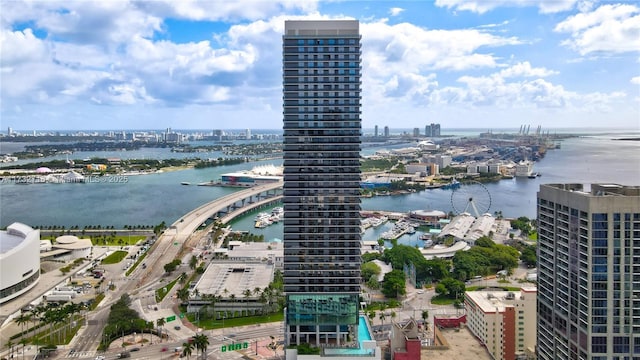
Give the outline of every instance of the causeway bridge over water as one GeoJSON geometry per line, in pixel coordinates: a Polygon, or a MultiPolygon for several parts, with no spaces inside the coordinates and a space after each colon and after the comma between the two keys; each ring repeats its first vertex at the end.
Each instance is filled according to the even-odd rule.
{"type": "Polygon", "coordinates": [[[189,212],[173,224],[171,228],[178,230],[179,233],[190,233],[194,231],[209,218],[216,218],[223,223],[227,223],[236,217],[245,213],[261,207],[271,206],[281,200],[283,191],[283,182],[269,184],[256,186],[227,195],[203,205],[189,212]]]}

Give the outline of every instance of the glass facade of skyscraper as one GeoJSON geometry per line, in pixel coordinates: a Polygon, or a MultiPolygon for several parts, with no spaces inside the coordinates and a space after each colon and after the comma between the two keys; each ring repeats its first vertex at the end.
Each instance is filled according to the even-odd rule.
{"type": "Polygon", "coordinates": [[[315,346],[343,346],[354,337],[358,322],[358,310],[361,276],[360,189],[361,78],[359,22],[350,20],[334,21],[286,21],[283,42],[284,188],[283,193],[284,213],[284,279],[287,304],[285,324],[287,345],[305,343],[315,346]]]}
{"type": "Polygon", "coordinates": [[[640,187],[624,186],[613,184],[592,184],[589,192],[580,184],[543,184],[538,195],[538,242],[539,252],[537,342],[539,359],[562,359],[613,360],[634,359],[640,355],[640,187]]]}

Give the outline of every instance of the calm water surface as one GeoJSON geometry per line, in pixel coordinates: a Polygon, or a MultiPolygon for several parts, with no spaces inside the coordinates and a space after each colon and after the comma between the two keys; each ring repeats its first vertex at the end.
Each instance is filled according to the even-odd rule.
{"type": "MultiPolygon", "coordinates": [[[[129,176],[126,184],[87,183],[83,184],[36,184],[28,185],[0,184],[0,226],[4,227],[17,221],[36,226],[57,225],[72,226],[97,225],[121,227],[125,225],[153,225],[163,221],[171,223],[198,206],[238,190],[230,188],[189,186],[179,185],[184,181],[194,184],[219,178],[220,174],[249,168],[262,164],[282,164],[280,160],[204,169],[193,169],[149,175],[129,176]]],[[[569,139],[562,142],[562,148],[548,151],[546,157],[535,165],[534,171],[541,172],[542,176],[535,179],[521,179],[505,180],[471,189],[470,193],[479,199],[487,192],[491,199],[490,214],[500,210],[507,217],[527,216],[531,218],[535,217],[536,193],[541,183],[582,183],[609,182],[630,185],[640,185],[640,141],[612,141],[613,135],[595,136],[569,139]]],[[[419,209],[435,209],[447,212],[452,210],[452,191],[436,189],[406,195],[378,197],[362,200],[362,209],[369,210],[409,211],[419,209]]],[[[282,225],[274,225],[263,230],[253,229],[253,214],[234,222],[234,229],[263,233],[266,239],[278,239],[282,237],[282,225]]],[[[116,154],[89,154],[85,156],[112,156],[124,158],[140,157],[155,158],[153,156],[178,157],[167,150],[142,149],[136,153],[116,154]]],[[[218,154],[199,154],[203,157],[214,157],[218,154]]],[[[636,133],[623,136],[640,136],[636,133]]],[[[367,147],[366,152],[376,151],[367,147]]],[[[370,237],[366,232],[365,239],[370,237]]]]}

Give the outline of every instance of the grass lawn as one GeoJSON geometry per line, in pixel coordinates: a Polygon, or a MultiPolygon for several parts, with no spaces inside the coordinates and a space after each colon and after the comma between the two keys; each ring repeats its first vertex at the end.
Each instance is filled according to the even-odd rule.
{"type": "MultiPolygon", "coordinates": [[[[437,305],[449,305],[453,304],[456,300],[442,295],[436,295],[438,296],[434,296],[431,300],[431,303],[437,305]]],[[[469,290],[469,288],[466,289],[469,290]]]]}
{"type": "Polygon", "coordinates": [[[148,237],[144,235],[130,235],[124,236],[120,235],[114,236],[109,235],[105,236],[101,236],[88,234],[81,238],[90,238],[95,246],[130,246],[135,245],[142,240],[146,239],[148,237]]]}
{"type": "Polygon", "coordinates": [[[44,345],[54,343],[58,343],[58,338],[62,344],[68,344],[73,338],[83,324],[82,316],[75,314],[69,324],[69,319],[64,323],[56,325],[51,329],[48,325],[40,327],[39,332],[34,336],[29,338],[29,343],[33,344],[44,345]]]}
{"type": "Polygon", "coordinates": [[[116,251],[104,258],[101,263],[106,265],[119,263],[121,261],[127,256],[128,252],[126,251],[116,251]]]}
{"type": "MultiPolygon", "coordinates": [[[[284,321],[284,314],[281,312],[271,314],[259,316],[228,318],[224,319],[224,328],[266,323],[284,321]]],[[[193,312],[186,315],[190,322],[204,329],[219,329],[223,327],[223,319],[209,319],[197,321],[193,312]]]]}
{"type": "Polygon", "coordinates": [[[139,256],[136,262],[126,271],[125,276],[129,276],[137,267],[145,258],[147,256],[148,252],[144,252],[141,256],[139,256]]]}
{"type": "Polygon", "coordinates": [[[533,232],[529,234],[528,239],[532,241],[537,241],[538,239],[538,234],[537,232],[533,232]]]}
{"type": "MultiPolygon", "coordinates": [[[[148,237],[144,235],[115,235],[117,236],[109,235],[97,235],[90,233],[81,234],[81,233],[76,231],[72,231],[69,235],[73,235],[78,237],[82,239],[86,238],[91,239],[94,246],[130,246],[135,245],[142,240],[144,240],[148,237]]],[[[57,234],[55,235],[49,235],[41,236],[41,240],[49,240],[53,241],[61,235],[57,234]]]]}
{"type": "Polygon", "coordinates": [[[171,290],[176,283],[178,282],[179,278],[179,277],[169,283],[155,291],[156,302],[161,302],[164,298],[171,290]]]}
{"type": "Polygon", "coordinates": [[[91,302],[90,310],[95,310],[100,303],[105,297],[105,293],[101,293],[97,295],[92,303],[91,302]]]}

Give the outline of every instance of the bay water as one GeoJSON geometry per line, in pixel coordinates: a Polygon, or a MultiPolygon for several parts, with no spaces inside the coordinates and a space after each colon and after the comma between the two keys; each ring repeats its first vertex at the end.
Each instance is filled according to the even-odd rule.
{"type": "MultiPolygon", "coordinates": [[[[191,169],[147,175],[128,176],[124,183],[45,184],[20,185],[9,182],[0,183],[0,226],[4,227],[16,221],[35,226],[62,225],[66,227],[91,225],[112,226],[120,229],[125,225],[154,225],[164,221],[169,225],[196,207],[238,190],[233,188],[198,186],[194,184],[218,179],[222,173],[250,169],[255,166],[269,164],[280,165],[282,160],[274,160],[203,169],[191,169]],[[189,181],[189,187],[180,184],[189,181]]],[[[536,194],[541,183],[615,183],[627,185],[640,185],[640,141],[616,140],[623,137],[640,137],[640,132],[633,131],[624,133],[600,134],[571,138],[562,141],[560,149],[549,150],[544,158],[535,164],[534,171],[541,173],[536,179],[522,178],[511,179],[487,184],[470,186],[467,195],[460,200],[450,190],[436,189],[403,195],[374,197],[362,199],[362,209],[367,210],[380,210],[404,212],[415,210],[439,210],[448,212],[465,205],[471,197],[481,212],[493,213],[500,210],[505,217],[525,216],[535,218],[536,194]],[[485,209],[486,198],[490,198],[490,206],[485,209]]],[[[253,229],[253,214],[235,220],[232,225],[235,230],[247,230],[264,235],[267,240],[282,238],[282,224],[276,224],[264,229],[253,229]]],[[[166,149],[141,149],[135,153],[117,154],[88,153],[80,155],[105,157],[138,158],[178,157],[166,149]]],[[[382,148],[367,148],[362,151],[371,153],[382,148]]],[[[219,154],[212,154],[200,157],[218,157],[219,154]]]]}

